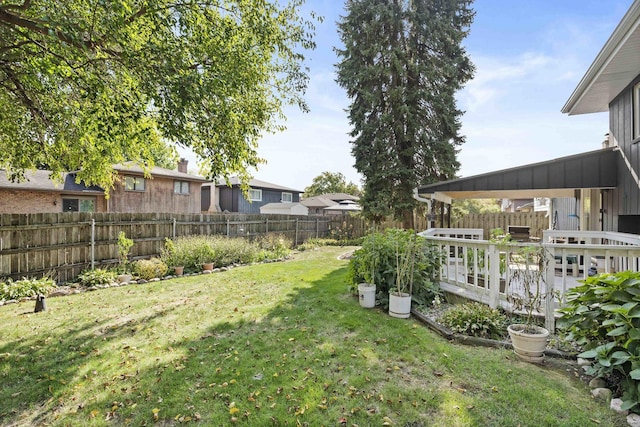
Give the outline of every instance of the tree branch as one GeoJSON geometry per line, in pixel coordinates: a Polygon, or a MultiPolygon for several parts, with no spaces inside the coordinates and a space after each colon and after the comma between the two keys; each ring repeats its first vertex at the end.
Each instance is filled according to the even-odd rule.
{"type": "Polygon", "coordinates": [[[121,54],[114,50],[105,48],[91,41],[80,41],[76,40],[68,34],[60,30],[54,29],[37,22],[23,18],[16,14],[9,13],[4,9],[0,7],[0,23],[3,23],[20,28],[26,29],[46,36],[54,36],[59,40],[69,45],[80,49],[94,51],[99,47],[102,47],[104,52],[114,56],[118,56],[121,54]]]}
{"type": "Polygon", "coordinates": [[[30,7],[31,0],[25,0],[22,5],[10,4],[0,6],[0,9],[11,10],[25,10],[30,7]]]}

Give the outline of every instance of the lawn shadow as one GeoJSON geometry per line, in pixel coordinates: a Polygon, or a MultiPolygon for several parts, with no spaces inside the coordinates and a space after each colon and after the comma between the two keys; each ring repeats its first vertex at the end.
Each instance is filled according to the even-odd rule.
{"type": "MultiPolygon", "coordinates": [[[[92,319],[79,322],[71,315],[50,331],[35,330],[33,334],[0,343],[0,370],[4,384],[0,390],[0,419],[12,425],[173,425],[197,421],[204,425],[229,425],[236,422],[252,425],[333,425],[348,417],[350,424],[381,425],[384,417],[409,413],[416,420],[438,412],[455,391],[447,374],[455,368],[458,355],[447,342],[416,326],[417,322],[392,318],[378,309],[363,309],[348,288],[345,263],[322,272],[322,261],[314,264],[313,271],[301,262],[289,262],[286,270],[273,263],[206,276],[183,290],[176,290],[168,301],[144,304],[137,300],[172,285],[147,284],[131,292],[132,308],[121,302],[117,311],[106,310],[110,298],[123,298],[122,290],[103,290],[92,319]],[[428,357],[445,353],[444,367],[431,362],[428,357]],[[417,354],[409,349],[419,343],[428,355],[417,354]],[[447,392],[442,394],[439,383],[447,392]]],[[[459,405],[479,405],[469,393],[459,399],[459,405]]],[[[58,300],[50,306],[62,310],[58,300]]]]}

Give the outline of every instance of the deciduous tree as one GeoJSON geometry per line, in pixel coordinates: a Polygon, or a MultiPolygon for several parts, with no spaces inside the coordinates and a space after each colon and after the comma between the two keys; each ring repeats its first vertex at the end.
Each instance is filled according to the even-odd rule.
{"type": "Polygon", "coordinates": [[[350,99],[349,118],[352,128],[352,152],[355,158],[355,167],[364,176],[364,196],[361,202],[364,214],[370,219],[379,220],[390,214],[403,221],[405,228],[413,227],[413,209],[416,203],[412,196],[414,187],[454,177],[459,167],[457,152],[464,139],[459,133],[461,112],[456,105],[455,94],[473,75],[473,66],[461,44],[475,15],[470,6],[471,1],[461,0],[346,0],[346,14],[338,24],[343,48],[336,49],[340,59],[337,65],[337,81],[346,91],[350,99]]]}
{"type": "Polygon", "coordinates": [[[312,184],[304,189],[304,197],[310,197],[330,193],[344,193],[358,196],[360,195],[360,191],[357,185],[352,182],[347,183],[346,178],[342,173],[338,172],[336,173],[325,171],[313,179],[312,184]]]}
{"type": "Polygon", "coordinates": [[[0,4],[0,168],[7,168],[13,178],[19,178],[25,170],[44,164],[53,171],[80,170],[78,177],[89,184],[98,184],[107,189],[113,184],[112,164],[131,159],[144,166],[151,167],[159,138],[193,149],[201,158],[210,177],[237,173],[248,179],[247,167],[253,167],[262,162],[255,149],[262,133],[276,131],[285,105],[296,104],[306,111],[302,97],[308,81],[302,51],[313,47],[313,22],[300,16],[301,0],[293,0],[289,3],[273,0],[112,0],[2,0],[0,4]]]}

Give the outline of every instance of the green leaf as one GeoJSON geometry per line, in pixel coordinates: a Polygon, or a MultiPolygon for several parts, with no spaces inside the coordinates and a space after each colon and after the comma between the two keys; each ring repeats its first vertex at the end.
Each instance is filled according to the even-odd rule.
{"type": "Polygon", "coordinates": [[[625,325],[618,327],[607,333],[607,337],[608,336],[614,337],[623,335],[627,333],[628,331],[628,327],[625,325]]]}
{"type": "Polygon", "coordinates": [[[620,310],[622,306],[618,304],[608,304],[600,307],[602,310],[612,312],[620,310]]]}
{"type": "Polygon", "coordinates": [[[614,365],[618,365],[626,362],[631,357],[629,353],[625,351],[617,351],[610,355],[610,360],[612,360],[614,365]]]}
{"type": "Polygon", "coordinates": [[[630,328],[628,332],[629,336],[629,338],[633,340],[640,341],[640,329],[638,328],[632,327],[634,328],[630,328]]]}
{"type": "Polygon", "coordinates": [[[581,353],[576,356],[582,358],[587,359],[591,359],[595,358],[598,354],[598,353],[597,349],[593,349],[581,353]]]}
{"type": "Polygon", "coordinates": [[[630,372],[629,373],[629,377],[635,380],[640,380],[640,369],[635,369],[630,372]]]}

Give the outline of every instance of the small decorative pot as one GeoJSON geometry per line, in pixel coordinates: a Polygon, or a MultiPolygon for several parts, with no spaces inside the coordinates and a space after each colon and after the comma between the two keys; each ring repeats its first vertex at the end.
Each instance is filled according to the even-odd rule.
{"type": "Polygon", "coordinates": [[[182,276],[184,272],[184,266],[175,266],[174,269],[175,275],[178,276],[182,276]]]}
{"type": "Polygon", "coordinates": [[[535,325],[529,326],[522,324],[513,324],[508,327],[508,331],[514,348],[514,352],[522,359],[534,363],[541,363],[544,359],[544,354],[547,344],[547,340],[549,333],[547,329],[535,325]]]}
{"type": "Polygon", "coordinates": [[[202,268],[203,266],[203,270],[209,271],[213,270],[214,264],[212,263],[203,263],[202,268]]]}
{"type": "Polygon", "coordinates": [[[369,283],[361,283],[358,285],[359,297],[359,302],[361,307],[367,308],[371,308],[375,307],[375,299],[376,285],[369,283]]]}
{"type": "Polygon", "coordinates": [[[411,306],[411,295],[407,293],[390,292],[389,297],[389,315],[393,317],[402,318],[407,318],[410,316],[411,306]]]}

